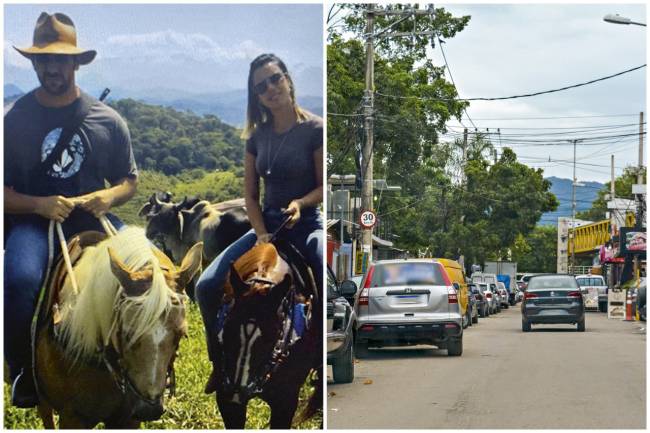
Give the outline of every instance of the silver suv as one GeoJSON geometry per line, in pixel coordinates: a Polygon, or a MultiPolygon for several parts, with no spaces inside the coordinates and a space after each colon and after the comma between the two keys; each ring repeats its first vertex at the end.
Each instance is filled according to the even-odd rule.
{"type": "Polygon", "coordinates": [[[411,259],[377,261],[369,267],[356,296],[355,307],[358,323],[357,328],[356,353],[358,358],[367,355],[368,346],[432,344],[442,349],[446,348],[449,356],[460,356],[462,352],[462,318],[458,301],[459,286],[451,281],[443,265],[432,259],[411,259]]]}

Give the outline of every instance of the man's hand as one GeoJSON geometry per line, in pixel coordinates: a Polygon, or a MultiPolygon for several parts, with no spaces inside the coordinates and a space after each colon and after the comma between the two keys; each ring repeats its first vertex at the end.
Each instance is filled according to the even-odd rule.
{"type": "Polygon", "coordinates": [[[66,219],[74,208],[76,204],[71,200],[62,196],[49,196],[45,197],[37,197],[36,202],[35,213],[47,219],[54,220],[61,223],[66,219]]]}
{"type": "Polygon", "coordinates": [[[114,197],[110,190],[101,190],[74,198],[71,200],[85,210],[91,213],[98,218],[108,212],[112,206],[114,197]]]}
{"type": "Polygon", "coordinates": [[[272,235],[268,233],[265,233],[257,235],[257,239],[256,244],[257,245],[264,243],[268,243],[270,240],[272,236],[272,235]]]}
{"type": "Polygon", "coordinates": [[[287,215],[291,215],[291,218],[285,227],[291,229],[299,220],[301,216],[300,212],[302,205],[302,201],[298,199],[291,201],[286,209],[283,213],[287,215]]]}

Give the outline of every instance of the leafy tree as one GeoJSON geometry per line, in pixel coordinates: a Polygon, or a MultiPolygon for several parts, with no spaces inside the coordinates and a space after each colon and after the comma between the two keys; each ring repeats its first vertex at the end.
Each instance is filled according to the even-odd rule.
{"type": "MultiPolygon", "coordinates": [[[[607,203],[605,196],[610,194],[611,181],[605,183],[605,185],[598,193],[596,200],[593,201],[590,209],[576,214],[577,218],[586,220],[597,221],[606,219],[607,203]]],[[[637,183],[637,167],[626,167],[622,175],[615,179],[615,194],[617,198],[633,199],[632,190],[632,185],[637,183]]],[[[648,176],[644,170],[644,183],[648,176]]]]}
{"type": "Polygon", "coordinates": [[[519,235],[512,249],[512,260],[517,262],[518,270],[527,272],[544,273],[544,272],[553,273],[557,271],[557,228],[553,226],[538,226],[530,233],[526,237],[519,235]]]}

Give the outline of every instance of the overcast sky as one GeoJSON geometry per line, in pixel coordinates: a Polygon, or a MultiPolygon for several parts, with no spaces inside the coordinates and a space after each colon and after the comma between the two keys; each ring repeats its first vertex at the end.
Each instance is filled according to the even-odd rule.
{"type": "Polygon", "coordinates": [[[5,83],[17,84],[22,90],[29,90],[37,85],[30,63],[13,49],[12,44],[21,47],[30,46],[35,22],[42,11],[67,13],[73,20],[78,32],[78,42],[81,47],[96,49],[98,53],[97,59],[90,65],[81,68],[78,77],[81,85],[107,87],[168,88],[199,92],[210,92],[245,88],[249,63],[256,56],[264,52],[272,52],[283,58],[290,71],[298,76],[297,90],[303,94],[322,95],[322,67],[323,61],[322,4],[303,5],[264,4],[252,5],[204,4],[159,4],[131,5],[127,4],[75,5],[38,4],[26,5],[11,4],[4,6],[4,29],[5,83]]]}
{"type": "MultiPolygon", "coordinates": [[[[477,5],[439,4],[455,16],[468,15],[472,17],[466,29],[444,43],[443,49],[460,96],[466,98],[511,96],[559,88],[611,75],[646,63],[646,29],[642,26],[609,24],[603,21],[604,14],[615,13],[646,23],[646,6],[642,4],[617,4],[477,5]]],[[[577,181],[608,181],[610,177],[610,155],[615,154],[616,175],[621,174],[625,166],[638,164],[639,112],[646,112],[646,87],[647,67],[615,78],[578,88],[550,94],[506,101],[474,101],[467,111],[474,124],[465,115],[461,122],[472,129],[474,125],[484,132],[489,127],[493,143],[511,146],[522,161],[532,166],[545,168],[545,176],[572,178],[573,147],[569,139],[592,138],[577,144],[577,181]],[[533,145],[532,140],[561,142],[561,145],[533,145]],[[593,137],[616,136],[625,134],[638,134],[634,136],[594,140],[593,137]],[[549,116],[556,119],[530,119],[549,116]],[[501,133],[501,141],[496,133],[498,127],[501,133]]],[[[445,65],[440,50],[437,46],[431,54],[436,64],[445,65]]],[[[450,131],[459,133],[463,127],[456,121],[451,121],[450,131]]],[[[644,144],[644,160],[648,154],[644,144]]]]}

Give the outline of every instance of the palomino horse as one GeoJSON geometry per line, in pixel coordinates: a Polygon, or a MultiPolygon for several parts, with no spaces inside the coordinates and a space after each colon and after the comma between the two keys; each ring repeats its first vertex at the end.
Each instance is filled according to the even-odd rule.
{"type": "Polygon", "coordinates": [[[180,339],[186,332],[184,287],[200,268],[202,244],[195,245],[187,254],[178,270],[166,256],[153,248],[141,228],[129,227],[108,238],[98,232],[86,232],[71,242],[70,249],[74,275],[77,281],[78,293],[61,261],[52,276],[42,299],[34,328],[34,368],[39,397],[39,412],[46,428],[54,428],[53,410],[59,413],[59,427],[64,428],[90,428],[103,421],[107,428],[137,428],[140,422],[159,418],[163,412],[163,396],[180,339]]]}
{"type": "Polygon", "coordinates": [[[247,403],[252,397],[259,397],[268,403],[271,409],[270,428],[290,428],[297,408],[300,389],[311,371],[317,372],[316,388],[300,417],[300,421],[307,419],[322,408],[322,302],[311,273],[299,252],[291,244],[278,244],[278,248],[272,243],[265,243],[255,246],[232,265],[228,281],[224,288],[223,306],[219,314],[216,346],[218,351],[216,366],[219,375],[216,395],[217,403],[226,427],[241,429],[245,427],[247,403]]]}

